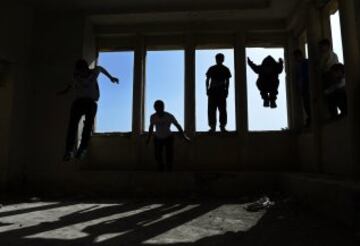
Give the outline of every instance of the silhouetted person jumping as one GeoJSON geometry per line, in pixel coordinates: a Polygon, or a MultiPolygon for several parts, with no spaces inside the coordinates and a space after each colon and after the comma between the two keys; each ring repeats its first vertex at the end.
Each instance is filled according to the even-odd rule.
{"type": "Polygon", "coordinates": [[[117,83],[120,81],[116,78],[111,76],[104,68],[97,66],[93,69],[90,69],[88,64],[85,60],[81,59],[76,62],[74,72],[74,85],[70,84],[66,89],[57,94],[65,94],[74,86],[76,93],[76,98],[72,104],[66,142],[66,148],[63,160],[68,161],[73,158],[83,159],[85,157],[94,123],[94,119],[97,111],[97,102],[100,96],[99,88],[97,80],[100,73],[102,73],[108,77],[113,83],[117,83]],[[79,122],[82,116],[85,116],[84,126],[83,128],[80,146],[76,150],[76,144],[79,122]]]}
{"type": "Polygon", "coordinates": [[[283,61],[280,57],[279,62],[276,62],[272,56],[267,56],[263,61],[261,65],[255,65],[248,57],[248,63],[254,72],[259,75],[257,82],[257,86],[260,91],[261,96],[264,102],[262,106],[267,107],[276,108],[277,106],[276,102],[278,93],[279,81],[279,76],[283,70],[283,61]]]}
{"type": "Polygon", "coordinates": [[[226,100],[228,96],[229,85],[230,83],[230,79],[232,76],[230,70],[225,66],[223,64],[225,58],[223,54],[220,53],[216,55],[216,65],[210,67],[206,74],[207,77],[206,82],[206,89],[208,97],[208,121],[210,128],[209,132],[215,132],[216,128],[217,120],[216,114],[218,108],[219,111],[220,119],[220,128],[222,132],[226,132],[227,118],[226,100]]]}
{"type": "Polygon", "coordinates": [[[308,59],[304,58],[303,52],[299,49],[294,51],[294,56],[296,64],[296,84],[299,91],[301,95],[302,99],[303,106],[306,116],[305,122],[305,126],[309,126],[311,122],[311,109],[310,98],[309,73],[309,63],[308,59]]]}
{"type": "Polygon", "coordinates": [[[163,101],[157,100],[154,104],[154,108],[156,112],[152,115],[150,119],[149,134],[147,140],[147,144],[149,143],[153,134],[154,130],[154,125],[156,129],[154,140],[154,144],[155,158],[158,163],[158,168],[160,172],[165,170],[171,171],[173,166],[174,146],[174,138],[173,134],[170,129],[171,125],[174,124],[181,134],[186,141],[191,141],[185,134],[181,126],[173,115],[165,111],[165,106],[163,101]],[[163,157],[164,151],[165,148],[166,160],[165,158],[166,167],[164,164],[164,159],[163,157]]]}

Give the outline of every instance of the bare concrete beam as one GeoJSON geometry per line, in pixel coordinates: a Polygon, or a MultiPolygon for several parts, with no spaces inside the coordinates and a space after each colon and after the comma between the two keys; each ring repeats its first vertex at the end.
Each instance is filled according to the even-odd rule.
{"type": "Polygon", "coordinates": [[[176,22],[156,23],[137,24],[131,25],[103,25],[94,25],[95,33],[97,37],[103,37],[121,34],[130,33],[128,34],[135,33],[153,34],[158,33],[183,33],[187,32],[214,33],[214,32],[221,33],[227,33],[243,31],[275,31],[286,30],[286,25],[285,20],[279,19],[277,20],[249,21],[227,22],[229,21],[219,22],[198,22],[180,23],[176,22]]]}
{"type": "Polygon", "coordinates": [[[171,4],[167,1],[125,1],[103,0],[65,0],[54,2],[55,1],[39,0],[22,0],[23,2],[31,5],[37,8],[45,10],[64,10],[68,11],[70,10],[85,11],[90,14],[96,13],[97,14],[118,14],[141,13],[151,13],[192,11],[233,10],[252,10],[265,9],[271,7],[271,0],[252,0],[234,1],[230,0],[226,1],[204,1],[206,0],[188,1],[184,0],[180,1],[171,1],[171,4]]]}

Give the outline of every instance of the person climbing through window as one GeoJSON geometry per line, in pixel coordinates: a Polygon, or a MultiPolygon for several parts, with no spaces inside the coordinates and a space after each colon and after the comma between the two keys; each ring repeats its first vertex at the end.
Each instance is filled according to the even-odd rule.
{"type": "Polygon", "coordinates": [[[208,99],[208,121],[210,129],[209,132],[215,132],[216,128],[217,120],[216,114],[219,109],[220,123],[220,128],[221,132],[226,132],[227,118],[227,107],[226,102],[228,95],[230,80],[232,76],[230,71],[227,67],[223,65],[225,58],[223,54],[220,53],[216,55],[216,65],[209,68],[206,74],[206,88],[208,99]]]}
{"type": "Polygon", "coordinates": [[[295,78],[297,89],[298,89],[302,99],[303,106],[305,113],[306,116],[305,121],[305,126],[308,127],[311,123],[311,106],[310,101],[311,95],[310,97],[309,76],[309,63],[308,59],[304,58],[303,52],[299,49],[296,49],[293,54],[296,64],[295,78]]]}
{"type": "Polygon", "coordinates": [[[146,142],[148,145],[150,141],[154,132],[154,128],[155,126],[154,148],[155,158],[158,163],[158,170],[161,171],[168,170],[166,171],[171,171],[173,167],[174,147],[174,136],[170,128],[172,124],[178,129],[182,136],[186,141],[190,141],[190,138],[186,136],[181,126],[173,115],[165,111],[165,105],[163,101],[157,100],[154,104],[154,108],[156,112],[150,117],[150,121],[149,132],[148,137],[146,142]],[[165,150],[166,157],[165,161],[166,165],[164,165],[164,160],[163,155],[165,150]]]}
{"type": "Polygon", "coordinates": [[[248,57],[248,63],[251,68],[255,73],[259,75],[257,82],[257,86],[260,91],[261,96],[264,102],[263,105],[265,107],[277,108],[276,102],[278,93],[278,89],[280,81],[279,80],[279,76],[283,71],[284,63],[281,57],[277,63],[272,56],[267,56],[263,61],[261,65],[257,65],[248,57]]]}
{"type": "Polygon", "coordinates": [[[90,69],[88,63],[83,59],[81,59],[76,62],[73,75],[74,83],[68,85],[67,88],[57,93],[60,95],[65,94],[69,92],[71,88],[74,88],[76,93],[76,97],[72,104],[71,109],[67,135],[65,153],[63,159],[64,161],[68,161],[74,158],[81,159],[85,158],[94,123],[95,116],[97,111],[97,102],[100,96],[99,88],[97,79],[100,73],[102,73],[109,78],[112,83],[119,83],[119,79],[112,76],[102,67],[97,66],[93,69],[90,69]],[[85,118],[80,145],[78,149],[76,147],[76,142],[79,123],[83,115],[85,118]]]}

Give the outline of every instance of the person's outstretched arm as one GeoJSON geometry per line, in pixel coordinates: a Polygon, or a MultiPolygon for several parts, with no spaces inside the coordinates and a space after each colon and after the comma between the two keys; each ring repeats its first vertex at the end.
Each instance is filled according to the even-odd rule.
{"type": "Polygon", "coordinates": [[[149,144],[153,134],[154,129],[154,125],[152,122],[149,127],[148,138],[147,136],[146,144],[149,144]]]}
{"type": "Polygon", "coordinates": [[[178,130],[182,135],[183,138],[187,141],[191,141],[190,139],[185,133],[183,129],[179,123],[174,119],[174,122],[173,123],[178,130]]]}
{"type": "Polygon", "coordinates": [[[105,76],[109,78],[111,82],[115,83],[119,83],[119,79],[115,77],[114,77],[104,68],[100,66],[98,66],[99,71],[105,75],[105,76]]]}
{"type": "Polygon", "coordinates": [[[248,60],[248,64],[254,72],[258,74],[260,71],[259,70],[259,66],[254,63],[249,57],[248,60]]]}

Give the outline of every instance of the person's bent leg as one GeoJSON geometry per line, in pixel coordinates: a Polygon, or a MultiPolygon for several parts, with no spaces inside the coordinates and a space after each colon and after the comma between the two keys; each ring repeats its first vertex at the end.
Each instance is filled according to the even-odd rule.
{"type": "Polygon", "coordinates": [[[171,136],[170,137],[166,139],[165,145],[166,149],[166,166],[168,171],[172,171],[173,169],[174,150],[174,138],[175,137],[171,136]]]}
{"type": "Polygon", "coordinates": [[[154,137],[154,148],[155,160],[157,161],[158,165],[158,170],[160,171],[164,171],[163,151],[164,144],[162,139],[158,139],[157,137],[154,137]]]}
{"type": "Polygon", "coordinates": [[[72,155],[75,150],[75,147],[77,138],[78,128],[79,122],[83,114],[83,111],[81,106],[81,102],[79,100],[75,100],[77,101],[74,101],[71,107],[70,117],[69,122],[66,141],[65,153],[64,160],[68,160],[72,158],[72,155]]]}
{"type": "Polygon", "coordinates": [[[90,101],[86,101],[84,107],[86,108],[85,111],[85,118],[84,125],[82,133],[82,137],[81,142],[78,153],[79,156],[86,152],[91,136],[93,129],[95,116],[96,116],[97,109],[97,105],[95,101],[88,100],[90,101]]]}
{"type": "Polygon", "coordinates": [[[216,115],[216,111],[217,107],[216,102],[216,96],[214,95],[209,95],[208,98],[208,121],[210,129],[210,131],[215,131],[216,127],[216,120],[217,122],[216,115]]]}
{"type": "Polygon", "coordinates": [[[311,123],[311,108],[310,97],[310,93],[308,92],[303,92],[303,97],[302,95],[304,109],[306,116],[306,124],[304,125],[309,126],[311,123]]]}
{"type": "Polygon", "coordinates": [[[269,100],[269,96],[268,91],[265,85],[266,83],[266,81],[262,80],[259,79],[256,84],[258,89],[260,92],[261,97],[263,100],[263,106],[265,107],[269,107],[270,105],[269,100]]]}
{"type": "Polygon", "coordinates": [[[279,80],[275,80],[277,81],[273,81],[269,86],[269,91],[270,107],[273,108],[277,108],[276,99],[277,101],[278,90],[279,84],[279,80]]]}
{"type": "Polygon", "coordinates": [[[336,119],[338,116],[338,112],[336,100],[336,96],[332,93],[328,95],[327,94],[326,99],[327,105],[330,116],[330,119],[336,119]]]}
{"type": "Polygon", "coordinates": [[[340,89],[337,94],[337,104],[341,112],[341,115],[342,117],[347,115],[348,110],[347,109],[347,98],[345,89],[340,89]]]}

